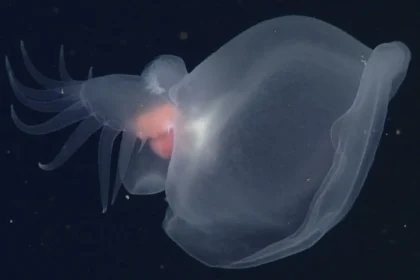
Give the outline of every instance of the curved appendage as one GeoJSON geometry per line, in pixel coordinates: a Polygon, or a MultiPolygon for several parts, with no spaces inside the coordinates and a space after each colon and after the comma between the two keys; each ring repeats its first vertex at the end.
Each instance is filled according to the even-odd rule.
{"type": "Polygon", "coordinates": [[[64,87],[62,90],[62,94],[57,94],[57,92],[52,90],[39,90],[30,88],[25,86],[19,82],[16,78],[12,69],[9,61],[6,56],[5,62],[6,70],[7,70],[11,87],[14,92],[17,99],[24,105],[34,110],[42,112],[60,112],[67,108],[73,104],[77,101],[77,97],[74,95],[80,92],[81,84],[76,84],[72,86],[67,86],[64,93],[64,87]],[[39,100],[34,100],[34,98],[40,97],[39,100]]]}
{"type": "Polygon", "coordinates": [[[129,133],[123,133],[119,151],[118,165],[118,171],[116,177],[111,201],[111,205],[113,205],[115,201],[122,183],[126,175],[131,157],[133,151],[135,146],[136,140],[137,139],[133,134],[129,133]]]}
{"type": "Polygon", "coordinates": [[[103,126],[93,117],[87,119],[80,123],[74,132],[70,136],[60,151],[56,156],[51,162],[47,164],[43,164],[39,163],[39,167],[44,170],[49,170],[47,171],[53,170],[62,165],[96,132],[103,126]]]}
{"type": "Polygon", "coordinates": [[[98,149],[98,165],[100,185],[101,202],[103,209],[103,213],[107,212],[110,187],[110,174],[111,164],[112,150],[114,142],[120,131],[117,131],[105,126],[101,132],[98,149]]]}
{"type": "Polygon", "coordinates": [[[92,79],[93,75],[92,70],[93,72],[93,68],[91,67],[90,66],[88,73],[88,77],[87,78],[88,80],[92,79]]]}
{"type": "Polygon", "coordinates": [[[68,72],[66,68],[66,65],[64,57],[64,49],[63,45],[60,46],[59,63],[59,71],[60,77],[63,82],[68,82],[66,83],[73,81],[73,80],[68,72]]]}
{"type": "Polygon", "coordinates": [[[69,82],[58,81],[53,79],[51,79],[45,76],[40,72],[36,68],[33,64],[24,46],[24,44],[22,40],[20,46],[21,50],[24,64],[26,67],[29,73],[34,79],[35,81],[46,88],[59,88],[63,87],[64,84],[69,82]]]}
{"type": "Polygon", "coordinates": [[[11,105],[11,116],[13,121],[18,128],[24,132],[34,135],[41,135],[50,133],[61,129],[70,125],[78,122],[84,119],[89,116],[89,112],[84,108],[80,101],[71,106],[66,109],[54,117],[47,121],[43,123],[36,125],[28,125],[21,121],[16,114],[13,105],[11,105]]]}

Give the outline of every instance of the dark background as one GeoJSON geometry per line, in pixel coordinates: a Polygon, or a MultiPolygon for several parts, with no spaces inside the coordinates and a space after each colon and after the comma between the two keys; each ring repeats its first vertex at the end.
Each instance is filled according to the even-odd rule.
{"type": "MultiPolygon", "coordinates": [[[[49,161],[59,150],[74,127],[46,136],[29,136],[17,130],[11,122],[9,107],[11,103],[17,103],[13,96],[3,68],[0,72],[1,174],[1,208],[6,207],[0,214],[0,279],[258,279],[420,279],[420,117],[420,76],[418,54],[420,47],[420,13],[415,0],[388,1],[368,0],[363,1],[283,0],[217,0],[209,1],[185,0],[56,1],[0,1],[0,54],[9,56],[15,72],[23,83],[34,85],[25,71],[19,52],[19,41],[24,40],[30,56],[44,74],[57,78],[58,47],[64,43],[69,71],[76,78],[85,78],[89,67],[93,66],[95,76],[113,73],[127,73],[138,74],[151,59],[160,54],[170,53],[183,57],[190,70],[219,47],[245,29],[265,19],[290,14],[300,14],[316,17],[339,27],[372,48],[381,43],[396,40],[404,41],[412,51],[413,59],[406,79],[397,95],[390,104],[388,117],[379,150],[362,192],[348,216],[311,249],[279,261],[255,268],[243,270],[228,270],[208,268],[189,257],[164,235],[161,225],[166,206],[163,195],[124,198],[125,193],[121,193],[115,206],[105,215],[101,214],[96,157],[98,136],[91,139],[64,167],[52,172],[42,172],[36,163],[49,161]],[[189,38],[181,41],[180,32],[187,32],[189,38]]],[[[50,116],[37,114],[18,105],[16,110],[24,120],[35,124],[46,119],[50,116]]]]}

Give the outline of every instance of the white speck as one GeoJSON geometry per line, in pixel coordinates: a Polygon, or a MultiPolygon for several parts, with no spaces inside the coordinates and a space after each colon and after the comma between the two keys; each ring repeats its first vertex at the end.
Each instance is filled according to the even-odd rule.
{"type": "Polygon", "coordinates": [[[365,66],[367,64],[367,60],[365,60],[364,55],[361,55],[361,61],[365,66]]]}
{"type": "Polygon", "coordinates": [[[403,132],[399,129],[397,129],[395,133],[397,134],[395,135],[401,135],[402,133],[403,132]]]}
{"type": "Polygon", "coordinates": [[[11,224],[15,223],[14,222],[13,219],[10,219],[9,222],[11,224]]]}
{"type": "Polygon", "coordinates": [[[131,198],[129,197],[131,196],[127,195],[125,196],[126,200],[129,200],[131,198]]]}

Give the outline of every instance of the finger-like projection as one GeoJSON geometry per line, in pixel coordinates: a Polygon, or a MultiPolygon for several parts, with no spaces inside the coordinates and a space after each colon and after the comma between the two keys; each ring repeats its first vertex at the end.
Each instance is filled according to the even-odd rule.
{"type": "Polygon", "coordinates": [[[184,63],[180,58],[170,55],[164,55],[156,59],[144,70],[142,75],[110,75],[93,78],[90,69],[87,81],[77,81],[72,79],[66,70],[62,48],[61,48],[59,66],[61,81],[53,80],[44,76],[34,67],[22,43],[21,50],[26,68],[31,75],[45,90],[31,89],[20,83],[15,77],[7,57],[6,66],[11,86],[18,100],[23,104],[34,110],[42,112],[58,112],[56,116],[42,124],[32,126],[24,123],[17,117],[13,105],[11,108],[12,118],[17,127],[26,133],[39,135],[56,131],[73,124],[79,123],[56,157],[49,164],[39,164],[43,170],[52,170],[62,165],[94,133],[101,130],[98,151],[98,164],[102,206],[105,213],[109,204],[111,155],[115,139],[122,132],[122,138],[119,150],[118,169],[113,188],[111,203],[113,204],[122,182],[131,194],[152,194],[163,190],[165,179],[173,142],[173,127],[175,108],[169,100],[167,91],[175,83],[181,80],[187,73],[184,63]],[[148,142],[151,149],[142,149],[148,142]]]}
{"type": "Polygon", "coordinates": [[[312,18],[297,16],[286,16],[262,22],[240,34],[210,56],[188,74],[181,59],[173,56],[162,56],[150,64],[141,76],[112,75],[80,81],[70,79],[62,62],[60,68],[62,81],[51,81],[36,72],[23,49],[24,61],[29,71],[47,90],[39,92],[25,87],[15,79],[10,67],[6,61],[12,87],[21,102],[35,110],[60,113],[46,124],[33,127],[23,124],[12,111],[13,121],[24,131],[37,134],[48,133],[77,122],[81,122],[53,163],[40,166],[49,170],[60,165],[95,131],[102,129],[99,147],[99,169],[104,209],[108,201],[110,154],[113,141],[119,132],[123,132],[115,189],[122,183],[130,193],[147,194],[165,190],[169,205],[163,226],[168,235],[191,256],[207,265],[228,268],[246,268],[277,260],[309,248],[346,215],[360,191],[372,163],[382,132],[388,104],[404,79],[410,59],[409,49],[400,42],[381,44],[372,50],[338,28],[312,18]],[[142,142],[147,144],[141,152],[142,142]]]}

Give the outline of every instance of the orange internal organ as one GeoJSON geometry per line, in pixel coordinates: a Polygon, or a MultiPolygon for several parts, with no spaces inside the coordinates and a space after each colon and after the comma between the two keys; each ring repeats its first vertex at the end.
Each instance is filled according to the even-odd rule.
{"type": "Polygon", "coordinates": [[[174,137],[172,129],[176,111],[174,106],[170,104],[164,104],[148,112],[139,115],[135,120],[137,135],[140,139],[144,140],[148,140],[150,146],[154,152],[158,155],[163,158],[170,158],[172,153],[174,137]]]}
{"type": "Polygon", "coordinates": [[[171,157],[173,149],[174,139],[174,135],[172,130],[170,130],[168,134],[166,134],[159,136],[160,137],[150,139],[149,144],[153,151],[158,155],[163,158],[168,159],[171,157]]]}

